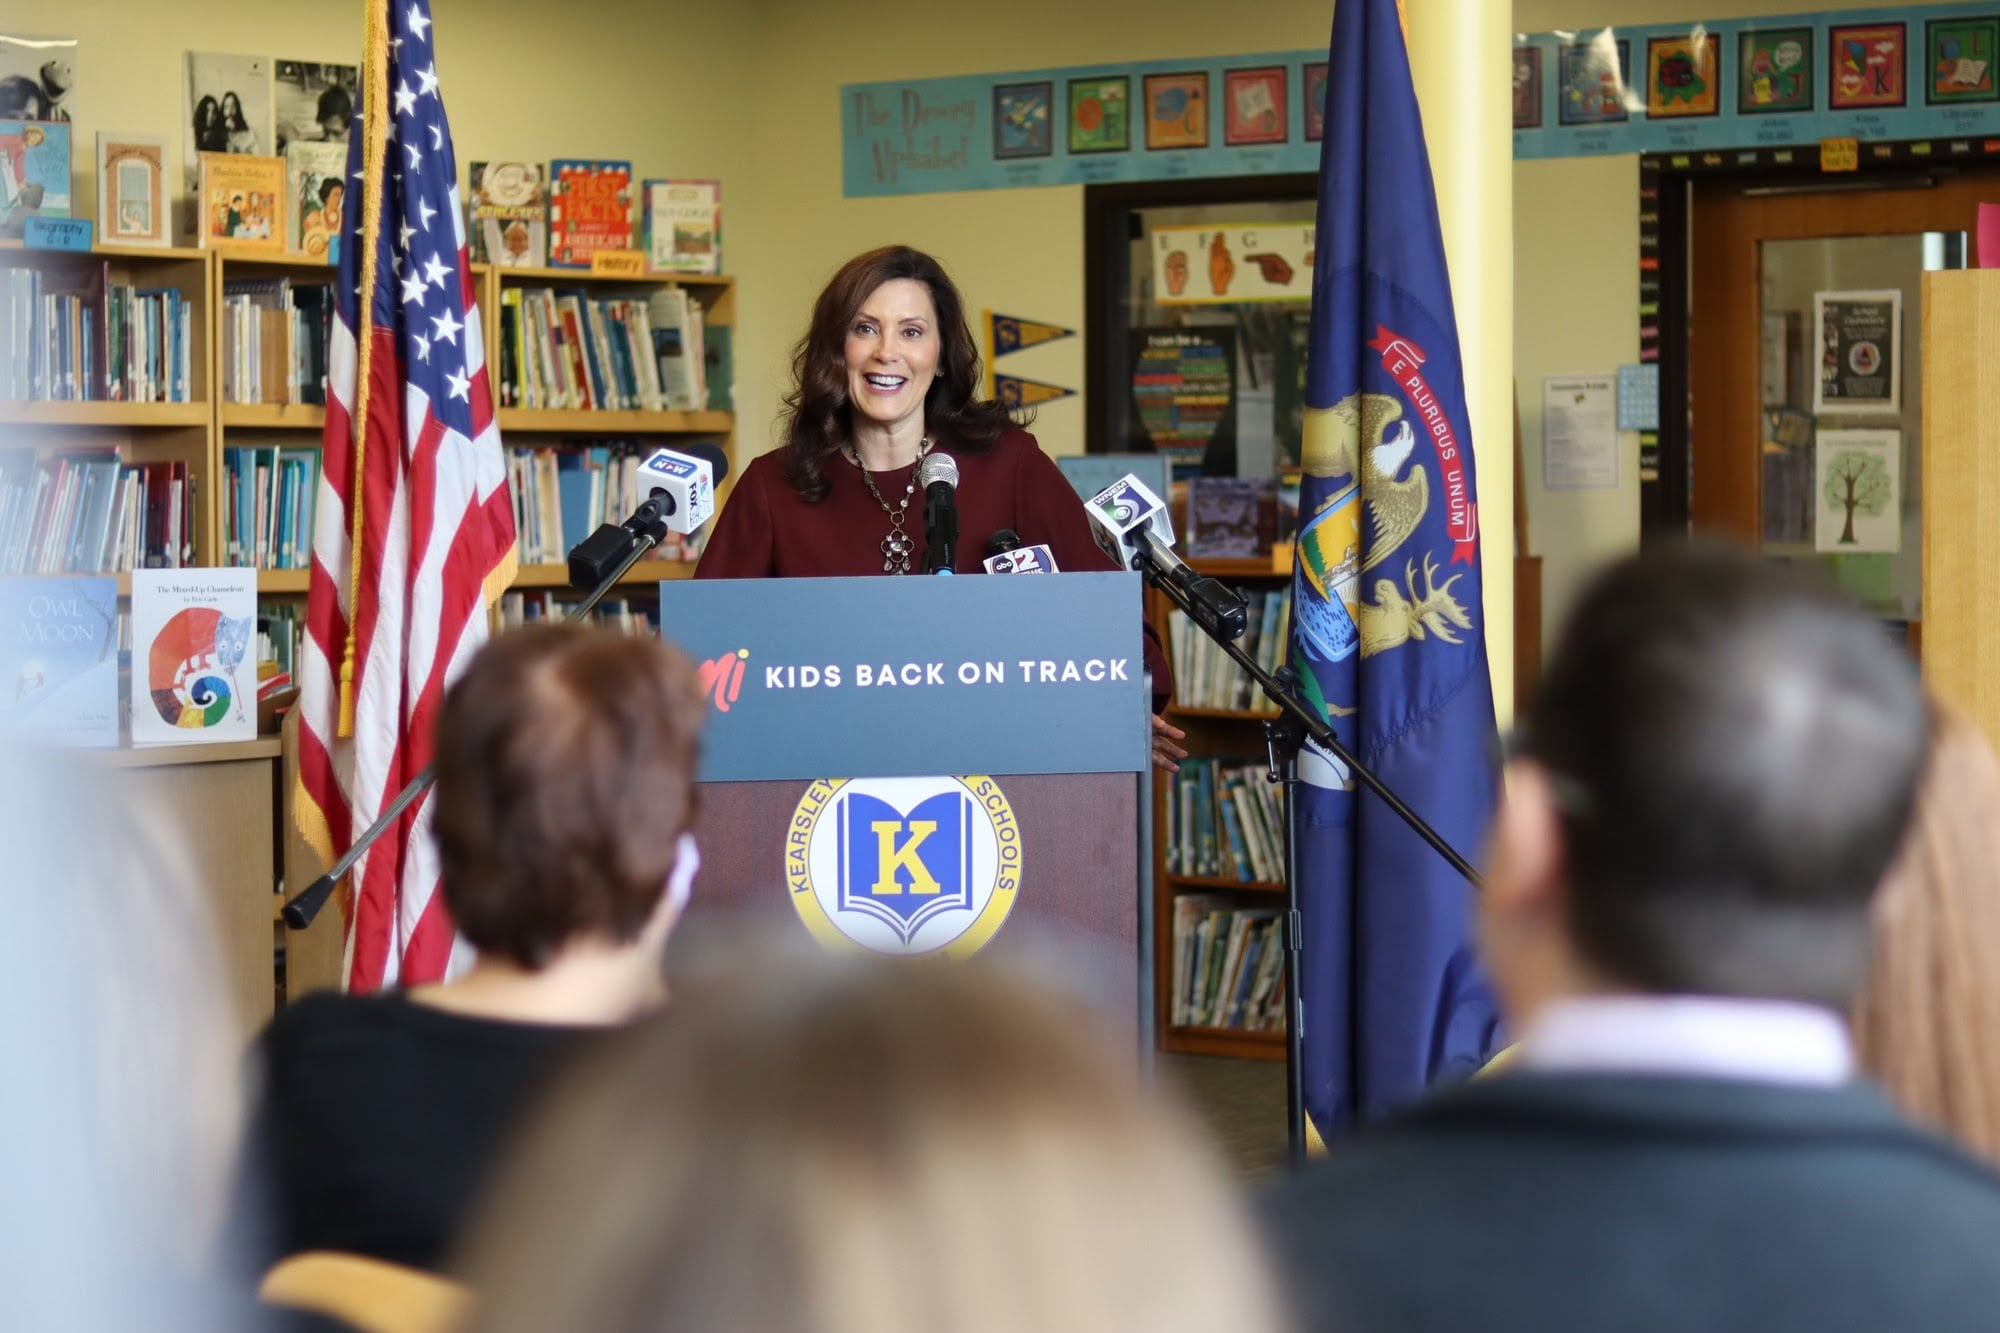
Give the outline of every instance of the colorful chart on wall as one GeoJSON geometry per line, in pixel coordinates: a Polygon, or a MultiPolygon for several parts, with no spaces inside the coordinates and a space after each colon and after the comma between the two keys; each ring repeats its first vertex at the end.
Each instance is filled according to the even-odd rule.
{"type": "Polygon", "coordinates": [[[1153,302],[1164,305],[1310,300],[1314,251],[1314,223],[1309,221],[1294,223],[1259,223],[1216,226],[1171,226],[1154,228],[1148,240],[1153,250],[1153,302]]]}
{"type": "MultiPolygon", "coordinates": [[[[1532,35],[1517,40],[1511,73],[1515,158],[1816,146],[1823,139],[1955,141],[1944,151],[2000,154],[2000,41],[2000,0],[1976,3],[1893,6],[1532,35]]],[[[1324,49],[845,85],[840,94],[844,192],[847,197],[1317,171],[1328,53],[1324,49]]]]}
{"type": "Polygon", "coordinates": [[[1233,455],[1236,377],[1236,331],[1233,325],[1133,329],[1132,391],[1140,427],[1155,450],[1183,462],[1207,457],[1213,450],[1233,455]]]}

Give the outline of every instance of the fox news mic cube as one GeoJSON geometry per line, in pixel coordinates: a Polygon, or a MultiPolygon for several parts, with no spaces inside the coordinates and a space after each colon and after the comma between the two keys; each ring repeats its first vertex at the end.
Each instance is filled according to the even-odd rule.
{"type": "Polygon", "coordinates": [[[663,490],[672,500],[670,529],[677,532],[692,532],[715,512],[714,481],[709,463],[703,459],[660,448],[645,459],[638,468],[638,489],[642,495],[663,490]]]}
{"type": "Polygon", "coordinates": [[[675,942],[675,966],[701,967],[704,947],[752,929],[786,942],[850,953],[1013,960],[1068,986],[1139,1054],[1153,1044],[1151,858],[1150,695],[1143,664],[1142,581],[1131,573],[1077,573],[1045,578],[734,580],[667,581],[660,586],[661,633],[697,661],[708,702],[698,828],[704,867],[675,942]]]}

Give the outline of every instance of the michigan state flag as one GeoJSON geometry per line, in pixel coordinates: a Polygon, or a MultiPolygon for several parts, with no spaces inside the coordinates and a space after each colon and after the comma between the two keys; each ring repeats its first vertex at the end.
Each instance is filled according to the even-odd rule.
{"type": "MultiPolygon", "coordinates": [[[[1395,0],[1338,0],[1333,25],[1317,223],[1291,661],[1344,744],[1469,860],[1480,852],[1496,797],[1491,745],[1495,721],[1484,639],[1476,494],[1459,347],[1428,159],[1395,0]]],[[[1302,759],[1296,830],[1302,912],[1303,1091],[1310,1129],[1324,1139],[1482,1063],[1499,1044],[1497,1010],[1473,955],[1471,886],[1332,757],[1312,750],[1302,759]]]]}

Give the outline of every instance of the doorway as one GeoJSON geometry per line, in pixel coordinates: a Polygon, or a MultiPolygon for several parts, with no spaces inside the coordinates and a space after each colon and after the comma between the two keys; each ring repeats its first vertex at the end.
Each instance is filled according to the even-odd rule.
{"type": "Polygon", "coordinates": [[[1718,177],[1694,180],[1689,191],[1686,372],[1689,413],[1683,450],[1688,529],[1731,538],[1774,559],[1822,565],[1845,592],[1917,646],[1922,618],[1921,476],[1923,272],[1967,266],[1978,202],[2000,200],[2000,173],[1989,171],[1905,171],[1877,176],[1753,179],[1718,177]]]}

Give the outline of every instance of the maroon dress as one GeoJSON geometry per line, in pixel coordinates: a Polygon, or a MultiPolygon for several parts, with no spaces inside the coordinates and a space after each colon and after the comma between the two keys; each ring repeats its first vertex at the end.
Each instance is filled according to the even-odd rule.
{"type": "MultiPolygon", "coordinates": [[[[889,519],[844,454],[828,457],[822,470],[829,492],[817,503],[804,500],[785,477],[780,450],[759,456],[746,467],[722,509],[696,571],[696,578],[814,577],[883,575],[882,539],[890,532],[889,519]]],[[[1062,571],[1112,571],[1118,567],[1096,546],[1084,507],[1068,479],[1026,431],[1010,427],[990,449],[976,452],[945,449],[958,463],[957,508],[960,528],[954,568],[960,573],[980,573],[990,537],[1002,528],[1016,531],[1024,545],[1047,544],[1062,571]]],[[[1164,707],[1172,692],[1168,659],[1151,624],[1145,624],[1144,657],[1153,680],[1155,712],[1164,707]]],[[[924,567],[923,496],[912,495],[903,528],[914,545],[909,562],[914,575],[924,567]]],[[[870,473],[882,497],[893,507],[902,500],[913,470],[870,473]]]]}

